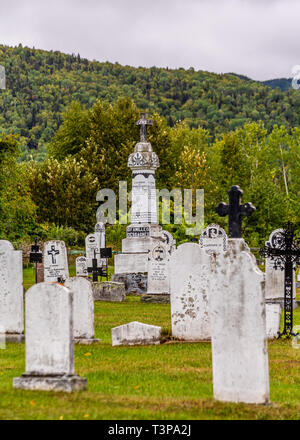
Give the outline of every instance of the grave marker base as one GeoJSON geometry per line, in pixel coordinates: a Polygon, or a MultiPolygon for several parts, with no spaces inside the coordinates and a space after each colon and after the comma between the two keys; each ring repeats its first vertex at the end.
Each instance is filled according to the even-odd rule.
{"type": "Polygon", "coordinates": [[[74,338],[74,342],[75,344],[86,345],[90,345],[101,341],[101,339],[91,338],[74,338]]]}
{"type": "Polygon", "coordinates": [[[56,376],[46,375],[45,376],[39,375],[35,376],[35,375],[25,373],[21,377],[13,379],[13,387],[16,389],[32,390],[53,391],[57,391],[70,392],[84,390],[87,388],[87,379],[80,377],[76,375],[54,375],[56,376]]]}
{"type": "Polygon", "coordinates": [[[25,335],[23,334],[5,334],[5,339],[6,343],[24,343],[25,341],[25,335]]]}

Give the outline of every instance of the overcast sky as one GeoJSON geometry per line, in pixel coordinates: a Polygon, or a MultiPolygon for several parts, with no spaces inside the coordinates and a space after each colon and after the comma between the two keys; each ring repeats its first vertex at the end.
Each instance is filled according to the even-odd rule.
{"type": "Polygon", "coordinates": [[[259,80],[291,76],[292,66],[300,64],[300,0],[50,0],[0,0],[0,43],[10,45],[22,44],[27,46],[49,50],[58,50],[68,53],[77,53],[86,58],[101,61],[118,62],[123,65],[195,68],[219,73],[232,72],[240,73],[259,80]]]}

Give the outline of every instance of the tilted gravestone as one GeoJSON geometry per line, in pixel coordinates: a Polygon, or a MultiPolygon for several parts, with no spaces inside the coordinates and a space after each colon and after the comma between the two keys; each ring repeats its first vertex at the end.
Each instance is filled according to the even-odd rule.
{"type": "Polygon", "coordinates": [[[146,324],[135,321],[127,324],[112,328],[112,346],[125,345],[149,345],[153,344],[155,345],[160,344],[161,331],[161,327],[146,324]]]}
{"type": "Polygon", "coordinates": [[[84,277],[88,277],[87,262],[87,258],[82,256],[76,258],[76,263],[75,261],[76,267],[76,276],[79,277],[79,276],[84,277]]]}
{"type": "Polygon", "coordinates": [[[52,282],[65,281],[69,276],[68,264],[67,253],[66,247],[64,242],[59,240],[51,240],[53,241],[46,242],[44,246],[44,282],[52,282]]]}
{"type": "Polygon", "coordinates": [[[213,381],[214,399],[225,401],[251,403],[269,403],[269,387],[268,350],[266,332],[266,316],[264,294],[264,275],[255,264],[246,247],[243,239],[228,239],[228,252],[219,256],[216,262],[216,272],[210,283],[210,316],[212,343],[213,381]]]}
{"type": "Polygon", "coordinates": [[[171,306],[172,336],[184,340],[204,340],[210,338],[209,302],[210,289],[209,291],[209,279],[212,275],[210,257],[197,243],[184,243],[178,247],[176,251],[172,254],[170,261],[170,298],[171,306]]]}
{"type": "Polygon", "coordinates": [[[169,255],[167,246],[163,242],[154,245],[149,251],[148,258],[148,277],[147,294],[169,294],[170,290],[169,263],[169,255]]]}
{"type": "Polygon", "coordinates": [[[0,240],[0,331],[5,337],[6,341],[11,342],[22,342],[24,339],[24,321],[23,298],[23,288],[22,283],[23,279],[22,256],[22,251],[15,251],[10,241],[0,240]]]}
{"type": "Polygon", "coordinates": [[[74,356],[73,333],[73,292],[60,284],[40,283],[30,288],[26,294],[26,372],[20,377],[14,379],[14,388],[31,390],[62,391],[70,392],[85,389],[87,385],[86,379],[74,375],[74,356]]]}
{"type": "Polygon", "coordinates": [[[87,345],[100,341],[94,338],[94,300],[92,286],[90,281],[86,279],[78,277],[72,277],[67,279],[64,285],[73,292],[73,328],[74,342],[87,345]]]}

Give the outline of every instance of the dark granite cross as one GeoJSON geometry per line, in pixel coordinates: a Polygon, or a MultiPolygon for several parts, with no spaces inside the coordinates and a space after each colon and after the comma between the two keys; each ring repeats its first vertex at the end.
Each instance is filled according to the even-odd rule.
{"type": "MultiPolygon", "coordinates": [[[[104,271],[102,267],[98,267],[98,261],[96,256],[96,252],[94,249],[94,257],[92,260],[92,267],[88,267],[87,270],[89,274],[92,274],[93,278],[93,282],[98,282],[98,277],[106,277],[108,281],[108,272],[107,261],[106,264],[106,271],[104,271]]],[[[102,248],[101,251],[103,250],[102,248]]]]}
{"type": "Polygon", "coordinates": [[[246,203],[242,205],[241,202],[243,192],[239,186],[234,186],[228,191],[229,199],[229,204],[225,204],[224,202],[220,202],[216,209],[216,213],[222,216],[229,216],[228,222],[229,228],[229,238],[241,238],[242,226],[241,216],[248,216],[252,214],[256,209],[251,203],[246,203]]]}
{"type": "Polygon", "coordinates": [[[147,126],[152,126],[153,124],[153,120],[149,119],[147,119],[147,114],[142,114],[141,119],[135,122],[135,125],[140,126],[140,142],[147,142],[147,126]]]}

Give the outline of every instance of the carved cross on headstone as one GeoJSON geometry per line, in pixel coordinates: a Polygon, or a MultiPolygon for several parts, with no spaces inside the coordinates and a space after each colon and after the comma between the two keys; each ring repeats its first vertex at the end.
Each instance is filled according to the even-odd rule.
{"type": "Polygon", "coordinates": [[[48,251],[48,255],[51,255],[52,257],[52,264],[56,264],[56,260],[55,256],[59,254],[61,252],[58,250],[56,250],[54,244],[53,246],[52,244],[51,249],[52,250],[48,251]]]}
{"type": "Polygon", "coordinates": [[[224,202],[219,203],[216,209],[216,213],[222,216],[229,216],[228,222],[229,228],[229,238],[241,238],[242,226],[242,216],[248,216],[252,214],[256,209],[251,203],[246,203],[242,205],[241,202],[243,192],[239,186],[234,186],[228,191],[229,199],[229,204],[225,204],[224,202]]]}
{"type": "Polygon", "coordinates": [[[156,254],[155,259],[157,261],[162,261],[164,258],[164,252],[163,248],[159,247],[158,246],[155,250],[155,256],[156,254]]]}
{"type": "Polygon", "coordinates": [[[135,125],[140,126],[140,142],[147,142],[147,126],[152,126],[153,124],[153,120],[149,119],[147,119],[147,114],[142,114],[141,119],[135,122],[135,125]]]}

